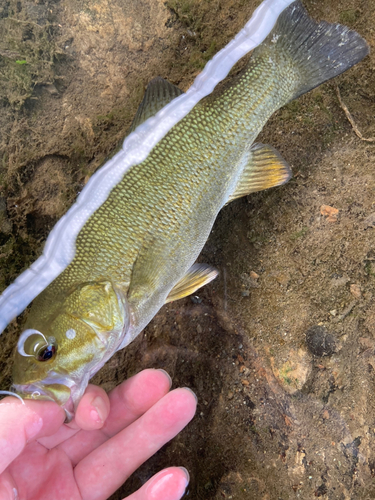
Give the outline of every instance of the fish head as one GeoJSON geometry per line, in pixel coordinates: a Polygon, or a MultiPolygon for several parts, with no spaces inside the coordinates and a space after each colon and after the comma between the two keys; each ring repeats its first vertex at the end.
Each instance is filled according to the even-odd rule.
{"type": "Polygon", "coordinates": [[[54,310],[53,315],[41,320],[42,314],[38,315],[38,302],[32,305],[36,308],[32,313],[18,341],[13,369],[13,381],[12,390],[25,399],[53,400],[62,406],[70,420],[87,386],[89,380],[117,350],[127,332],[130,323],[127,302],[123,293],[109,281],[87,283],[78,286],[62,301],[61,306],[54,310]]]}

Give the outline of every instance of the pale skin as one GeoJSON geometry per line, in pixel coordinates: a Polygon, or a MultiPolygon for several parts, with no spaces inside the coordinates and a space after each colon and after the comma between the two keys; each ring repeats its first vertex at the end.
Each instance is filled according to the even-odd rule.
{"type": "MultiPolygon", "coordinates": [[[[176,389],[170,392],[171,380],[163,370],[144,370],[126,381],[107,394],[99,387],[90,384],[78,406],[74,420],[68,425],[64,424],[65,413],[56,403],[43,401],[26,401],[24,405],[14,397],[6,397],[0,403],[0,500],[51,500],[105,500],[144,462],[181,431],[194,416],[197,404],[195,395],[188,389],[176,389]]],[[[181,467],[170,467],[155,475],[125,500],[179,500],[184,494],[188,481],[188,473],[181,467]]]]}

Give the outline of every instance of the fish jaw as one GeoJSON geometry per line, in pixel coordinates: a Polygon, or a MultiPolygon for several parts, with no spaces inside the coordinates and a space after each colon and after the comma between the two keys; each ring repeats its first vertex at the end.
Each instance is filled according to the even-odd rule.
{"type": "MultiPolygon", "coordinates": [[[[23,399],[27,399],[45,401],[52,401],[57,403],[65,412],[66,416],[65,423],[70,422],[73,418],[78,405],[87,387],[89,380],[93,374],[87,372],[80,380],[75,380],[71,377],[67,376],[62,376],[56,373],[52,373],[46,379],[28,384],[12,384],[11,391],[17,394],[23,399]]],[[[106,360],[100,365],[95,372],[103,366],[106,360]]]]}
{"type": "Polygon", "coordinates": [[[27,399],[45,401],[52,401],[57,403],[65,411],[66,417],[65,423],[70,422],[74,416],[75,410],[75,405],[74,401],[78,397],[78,401],[82,396],[85,388],[82,384],[79,386],[72,380],[67,378],[63,379],[56,378],[56,383],[51,383],[47,384],[43,381],[27,384],[13,384],[11,387],[11,391],[19,395],[23,399],[27,399]],[[78,389],[83,387],[83,391],[78,389]]]}

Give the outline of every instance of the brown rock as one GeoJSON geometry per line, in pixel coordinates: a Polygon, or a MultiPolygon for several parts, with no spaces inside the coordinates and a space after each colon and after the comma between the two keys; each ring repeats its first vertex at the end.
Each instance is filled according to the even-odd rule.
{"type": "Polygon", "coordinates": [[[351,294],[357,298],[360,298],[361,296],[361,289],[359,285],[357,284],[351,284],[350,286],[350,290],[351,294]]]}
{"type": "Polygon", "coordinates": [[[271,360],[272,369],[275,376],[281,384],[284,389],[291,394],[295,393],[296,391],[301,390],[307,379],[311,371],[311,358],[307,351],[301,348],[299,350],[291,349],[288,353],[287,359],[275,358],[271,360]]]}
{"type": "Polygon", "coordinates": [[[327,217],[327,221],[330,222],[336,222],[339,211],[339,210],[333,207],[326,205],[322,205],[320,208],[320,212],[322,215],[327,217]]]}

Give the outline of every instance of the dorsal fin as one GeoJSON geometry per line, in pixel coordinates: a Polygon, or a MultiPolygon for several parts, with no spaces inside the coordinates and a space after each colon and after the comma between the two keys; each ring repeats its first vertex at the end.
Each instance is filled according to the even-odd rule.
{"type": "Polygon", "coordinates": [[[256,191],[260,191],[272,187],[286,183],[292,177],[292,172],[289,166],[276,149],[271,146],[258,143],[253,145],[251,149],[245,153],[242,160],[245,164],[242,174],[233,192],[229,197],[227,203],[256,191]]]}
{"type": "Polygon", "coordinates": [[[167,303],[187,296],[193,293],[198,289],[212,281],[218,275],[218,271],[213,267],[206,264],[201,264],[195,263],[173,288],[167,297],[165,303],[167,303]]]}
{"type": "Polygon", "coordinates": [[[156,113],[174,99],[183,93],[179,88],[161,77],[156,77],[149,82],[143,100],[139,106],[128,133],[132,132],[141,124],[156,113]]]}

